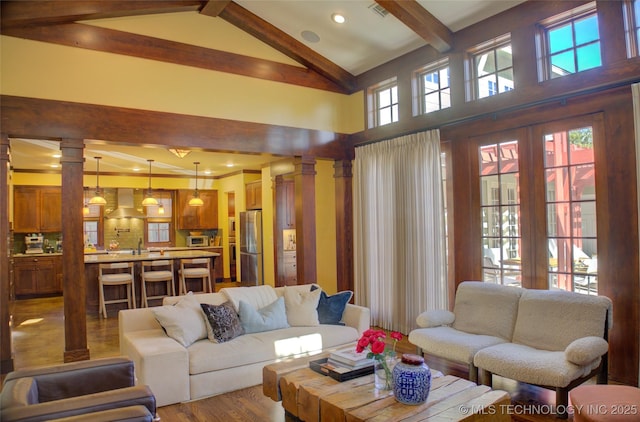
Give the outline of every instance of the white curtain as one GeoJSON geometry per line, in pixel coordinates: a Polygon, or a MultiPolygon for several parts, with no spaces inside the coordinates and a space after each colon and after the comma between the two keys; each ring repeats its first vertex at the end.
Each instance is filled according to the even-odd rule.
{"type": "Polygon", "coordinates": [[[447,309],[447,300],[445,234],[442,187],[439,130],[433,130],[376,143],[356,148],[354,167],[354,246],[355,303],[371,308],[372,325],[405,333],[416,327],[415,318],[426,309],[447,309]]]}
{"type": "MultiPolygon", "coordinates": [[[[637,178],[637,186],[640,187],[640,83],[632,84],[633,109],[634,113],[635,133],[636,166],[637,178]]],[[[638,210],[640,211],[640,191],[637,196],[638,198],[638,210]]],[[[638,380],[638,385],[640,388],[640,371],[639,369],[638,380]]],[[[639,221],[640,219],[640,212],[639,213],[639,221]]],[[[640,360],[640,356],[638,356],[639,361],[640,360]]]]}

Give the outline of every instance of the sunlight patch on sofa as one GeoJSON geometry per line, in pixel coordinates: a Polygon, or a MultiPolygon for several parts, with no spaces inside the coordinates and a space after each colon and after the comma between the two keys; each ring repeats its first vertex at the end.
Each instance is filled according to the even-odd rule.
{"type": "Polygon", "coordinates": [[[285,357],[294,355],[311,354],[317,353],[323,350],[322,337],[319,333],[315,333],[311,334],[274,341],[275,352],[278,357],[285,357]]]}

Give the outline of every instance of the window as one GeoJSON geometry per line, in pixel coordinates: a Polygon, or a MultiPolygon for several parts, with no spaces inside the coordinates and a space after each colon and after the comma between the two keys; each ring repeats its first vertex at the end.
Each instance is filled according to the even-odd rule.
{"type": "Polygon", "coordinates": [[[625,28],[628,56],[630,58],[640,56],[640,0],[624,1],[624,8],[625,28]]]}
{"type": "Polygon", "coordinates": [[[551,18],[541,23],[539,38],[539,50],[543,52],[541,60],[541,80],[552,79],[594,68],[602,65],[599,35],[598,18],[595,3],[590,3],[581,7],[551,18]]]}
{"type": "Polygon", "coordinates": [[[398,88],[396,78],[392,78],[368,89],[368,95],[369,121],[369,127],[376,127],[386,125],[390,123],[397,122],[399,119],[398,96],[398,88]]]}
{"type": "Polygon", "coordinates": [[[99,241],[99,226],[98,221],[83,221],[84,240],[85,246],[86,248],[89,244],[95,247],[100,245],[99,241]]]}
{"type": "Polygon", "coordinates": [[[172,193],[168,191],[155,190],[154,195],[160,205],[145,208],[147,219],[145,220],[146,238],[146,243],[147,247],[171,246],[174,242],[173,235],[173,223],[172,212],[173,200],[172,193]]]}
{"type": "Polygon", "coordinates": [[[519,147],[517,140],[509,140],[503,142],[480,146],[479,150],[480,172],[480,193],[483,259],[483,281],[517,286],[521,286],[521,273],[520,250],[521,239],[520,226],[519,147]]]}
{"type": "Polygon", "coordinates": [[[472,67],[469,79],[473,82],[473,98],[478,99],[487,97],[510,91],[514,89],[514,78],[512,53],[509,35],[505,35],[482,45],[478,46],[471,51],[471,63],[472,67]]]}
{"type": "Polygon", "coordinates": [[[448,60],[445,59],[414,72],[414,81],[417,87],[418,109],[416,114],[425,114],[451,107],[450,86],[450,78],[448,60]]]}
{"type": "Polygon", "coordinates": [[[597,246],[596,211],[595,170],[592,126],[566,130],[544,134],[545,175],[547,214],[547,227],[549,263],[549,288],[557,288],[589,294],[597,294],[597,246]]]}

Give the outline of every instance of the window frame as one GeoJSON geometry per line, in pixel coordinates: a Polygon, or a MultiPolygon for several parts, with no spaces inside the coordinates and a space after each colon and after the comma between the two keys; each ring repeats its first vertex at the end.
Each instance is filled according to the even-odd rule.
{"type": "Polygon", "coordinates": [[[397,77],[392,77],[368,88],[367,93],[368,123],[368,127],[371,128],[380,127],[399,122],[400,118],[399,114],[399,102],[400,104],[397,77]],[[395,87],[397,102],[393,103],[393,99],[390,104],[391,112],[391,119],[390,123],[380,124],[380,112],[381,108],[378,100],[380,92],[387,90],[393,90],[395,87]],[[395,121],[393,118],[394,116],[393,111],[395,105],[396,112],[395,121]]]}
{"type": "Polygon", "coordinates": [[[446,57],[415,70],[412,75],[412,79],[414,98],[413,111],[414,109],[414,116],[429,114],[449,108],[453,107],[451,92],[451,76],[449,58],[446,57]],[[441,79],[439,76],[438,85],[438,89],[431,91],[429,94],[425,93],[425,75],[435,73],[439,74],[446,69],[449,78],[448,85],[443,89],[441,79]],[[438,99],[438,110],[426,111],[426,101],[425,96],[437,93],[438,99]],[[445,90],[449,90],[449,105],[445,107],[442,106],[442,95],[445,90]]]}
{"type": "Polygon", "coordinates": [[[467,82],[466,87],[467,101],[473,101],[492,97],[512,91],[516,89],[515,82],[515,70],[512,51],[511,58],[511,65],[507,67],[498,69],[496,65],[493,72],[480,76],[476,67],[476,58],[486,53],[494,52],[494,64],[498,63],[498,56],[497,51],[508,46],[512,48],[511,34],[507,33],[475,46],[467,51],[466,66],[467,82]],[[494,95],[480,96],[480,78],[485,79],[490,75],[495,75],[494,81],[498,92],[494,95]],[[500,83],[499,74],[510,69],[513,76],[513,87],[506,90],[500,91],[500,83]]]}
{"type": "MultiPolygon", "coordinates": [[[[154,197],[160,201],[164,206],[168,215],[165,217],[152,216],[148,217],[144,220],[144,231],[145,245],[147,248],[152,247],[169,247],[175,245],[175,213],[173,212],[175,204],[174,194],[173,191],[154,190],[154,197]],[[150,242],[149,229],[149,224],[155,224],[158,223],[165,223],[169,224],[168,230],[169,234],[169,240],[165,242],[150,242]]],[[[149,210],[150,206],[146,209],[149,210]]]]}
{"type": "Polygon", "coordinates": [[[603,66],[602,59],[602,41],[600,27],[600,23],[598,18],[597,3],[593,1],[557,15],[548,18],[542,21],[537,24],[536,39],[536,48],[538,60],[538,76],[539,82],[542,82],[576,74],[603,66]],[[559,76],[553,77],[552,70],[551,58],[559,53],[557,52],[552,55],[550,51],[549,38],[549,31],[566,25],[571,24],[572,36],[572,47],[561,51],[566,52],[571,51],[573,54],[573,59],[575,67],[575,71],[559,76]],[[598,25],[598,39],[577,45],[575,42],[575,22],[586,18],[592,15],[596,17],[598,25]],[[598,43],[600,56],[600,65],[592,67],[588,69],[578,70],[578,57],[577,52],[578,48],[597,43],[598,43]]]}
{"type": "Polygon", "coordinates": [[[640,57],[640,0],[625,0],[623,3],[623,12],[625,28],[625,35],[627,50],[627,58],[640,57]],[[636,13],[636,8],[638,9],[638,13],[636,13]]]}

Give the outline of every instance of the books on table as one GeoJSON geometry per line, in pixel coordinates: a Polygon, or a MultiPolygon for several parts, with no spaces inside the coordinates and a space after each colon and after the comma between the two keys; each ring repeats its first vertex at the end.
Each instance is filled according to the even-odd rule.
{"type": "Polygon", "coordinates": [[[328,359],[328,362],[334,365],[345,367],[353,369],[357,369],[373,365],[373,360],[368,358],[367,357],[367,352],[357,353],[354,348],[347,348],[345,349],[337,350],[331,353],[328,359]]]}

